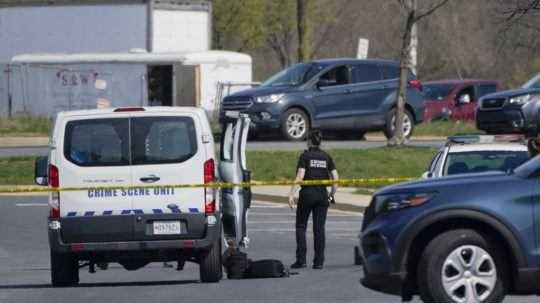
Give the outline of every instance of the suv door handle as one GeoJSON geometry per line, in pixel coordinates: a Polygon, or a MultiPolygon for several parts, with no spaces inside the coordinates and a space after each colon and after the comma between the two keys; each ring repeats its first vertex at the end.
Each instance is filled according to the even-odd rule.
{"type": "Polygon", "coordinates": [[[156,182],[160,180],[160,178],[154,175],[152,175],[145,177],[141,177],[140,180],[141,181],[145,183],[152,183],[156,182]]]}

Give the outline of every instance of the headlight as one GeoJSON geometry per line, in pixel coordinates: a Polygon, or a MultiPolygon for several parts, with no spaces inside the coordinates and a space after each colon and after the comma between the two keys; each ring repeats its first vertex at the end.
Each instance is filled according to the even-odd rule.
{"type": "Polygon", "coordinates": [[[510,98],[509,101],[510,104],[514,104],[521,105],[526,103],[532,100],[530,94],[526,94],[528,95],[523,95],[510,98]]]}
{"type": "Polygon", "coordinates": [[[396,210],[422,205],[432,199],[435,195],[435,193],[403,193],[401,194],[394,194],[382,195],[376,196],[374,200],[375,205],[375,213],[378,213],[396,210]]]}
{"type": "Polygon", "coordinates": [[[273,94],[271,95],[256,97],[255,100],[257,103],[275,103],[281,100],[281,98],[285,95],[283,94],[273,94]]]}

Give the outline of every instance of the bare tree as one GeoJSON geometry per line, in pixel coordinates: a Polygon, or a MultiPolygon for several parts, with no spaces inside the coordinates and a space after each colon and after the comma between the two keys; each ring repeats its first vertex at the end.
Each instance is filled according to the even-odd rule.
{"type": "Polygon", "coordinates": [[[298,42],[298,61],[303,62],[309,60],[311,56],[311,28],[309,23],[308,12],[311,0],[297,0],[297,20],[298,42]]]}
{"type": "Polygon", "coordinates": [[[403,124],[407,94],[408,78],[408,74],[412,67],[411,60],[411,37],[413,26],[422,19],[432,14],[437,10],[446,4],[450,0],[440,0],[430,7],[424,10],[417,9],[416,0],[397,0],[405,12],[407,18],[403,35],[400,56],[400,75],[398,95],[396,115],[395,116],[395,129],[393,137],[388,143],[389,146],[403,146],[406,142],[406,138],[404,137],[403,124]]]}

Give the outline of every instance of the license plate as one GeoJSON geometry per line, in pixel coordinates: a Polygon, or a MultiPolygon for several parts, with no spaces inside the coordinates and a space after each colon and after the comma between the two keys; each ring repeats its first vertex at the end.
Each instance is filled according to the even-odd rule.
{"type": "Polygon", "coordinates": [[[178,221],[165,221],[163,222],[153,222],[153,234],[156,235],[177,235],[182,233],[181,228],[181,223],[178,221]]]}

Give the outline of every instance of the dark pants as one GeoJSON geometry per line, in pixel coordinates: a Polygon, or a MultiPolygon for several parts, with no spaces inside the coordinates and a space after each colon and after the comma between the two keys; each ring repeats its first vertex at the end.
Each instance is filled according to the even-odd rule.
{"type": "Polygon", "coordinates": [[[306,232],[309,216],[312,211],[313,215],[313,222],[314,244],[315,253],[313,263],[315,265],[323,265],[324,261],[325,237],[325,225],[328,208],[328,201],[325,199],[319,199],[315,200],[311,199],[306,199],[301,196],[298,205],[296,213],[296,240],[297,244],[296,257],[298,262],[302,263],[306,263],[306,253],[307,249],[306,238],[306,232]]]}

